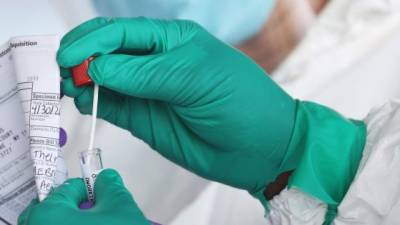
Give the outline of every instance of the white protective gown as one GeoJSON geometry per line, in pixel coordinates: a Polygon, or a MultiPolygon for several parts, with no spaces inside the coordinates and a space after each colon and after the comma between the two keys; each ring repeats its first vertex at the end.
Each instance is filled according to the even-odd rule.
{"type": "MultiPolygon", "coordinates": [[[[298,98],[316,101],[331,107],[348,116],[359,119],[375,105],[381,105],[391,99],[400,99],[400,68],[395,60],[398,56],[400,32],[400,2],[394,0],[390,1],[371,0],[365,1],[351,1],[337,0],[330,3],[306,38],[276,73],[275,79],[282,84],[289,93],[298,98]]],[[[338,214],[333,224],[342,225],[361,224],[365,225],[384,224],[400,224],[400,103],[396,101],[390,101],[383,106],[377,107],[370,111],[364,120],[367,125],[367,139],[362,159],[354,181],[338,209],[338,214]]],[[[322,224],[327,206],[320,201],[304,194],[297,190],[286,190],[271,201],[271,213],[267,224],[289,224],[293,225],[308,224],[322,224]]]]}
{"type": "MultiPolygon", "coordinates": [[[[337,216],[332,225],[354,225],[358,224],[369,225],[391,225],[400,224],[400,101],[392,101],[380,107],[373,109],[364,120],[367,126],[367,138],[361,161],[354,180],[339,207],[337,216]]],[[[270,202],[270,213],[267,217],[268,224],[275,225],[322,225],[327,208],[326,204],[296,189],[283,190],[279,195],[273,198],[270,202]]]]}
{"type": "Polygon", "coordinates": [[[368,134],[363,158],[355,179],[338,209],[338,214],[333,224],[336,225],[349,225],[353,224],[374,225],[378,224],[383,225],[391,225],[400,224],[400,102],[390,102],[382,107],[372,110],[365,120],[368,128],[368,134]]]}

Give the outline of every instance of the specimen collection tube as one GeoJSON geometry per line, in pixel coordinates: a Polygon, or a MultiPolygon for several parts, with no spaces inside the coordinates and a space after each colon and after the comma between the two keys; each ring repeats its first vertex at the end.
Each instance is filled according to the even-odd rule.
{"type": "Polygon", "coordinates": [[[94,184],[97,176],[101,171],[103,168],[102,160],[101,155],[101,150],[97,148],[93,149],[91,149],[83,151],[79,153],[80,163],[82,174],[87,191],[88,200],[89,202],[94,203],[95,199],[94,192],[94,184]]]}

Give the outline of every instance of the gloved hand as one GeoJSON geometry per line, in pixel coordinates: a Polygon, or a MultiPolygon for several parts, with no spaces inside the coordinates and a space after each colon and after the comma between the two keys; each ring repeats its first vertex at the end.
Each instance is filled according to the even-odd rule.
{"type": "Polygon", "coordinates": [[[98,18],[89,21],[72,30],[62,39],[57,58],[59,64],[62,68],[62,90],[67,95],[73,97],[77,108],[84,114],[91,114],[93,87],[75,88],[68,69],[74,66],[91,56],[97,56],[90,64],[89,73],[94,82],[100,85],[98,116],[128,131],[143,140],[164,156],[174,162],[201,176],[253,192],[260,191],[279,173],[276,168],[280,165],[287,148],[294,124],[295,114],[295,101],[278,87],[256,63],[238,51],[216,39],[197,24],[187,21],[165,21],[142,18],[130,19],[114,19],[98,18]]]}
{"type": "Polygon", "coordinates": [[[91,114],[93,87],[75,88],[68,69],[81,63],[90,56],[96,56],[89,66],[89,75],[100,86],[99,117],[127,130],[147,143],[165,157],[187,169],[203,177],[247,190],[267,206],[263,193],[265,187],[284,171],[294,170],[288,183],[335,207],[342,199],[356,172],[365,140],[365,127],[362,122],[348,120],[329,108],[314,103],[295,101],[275,84],[259,66],[246,56],[215,38],[194,22],[175,20],[171,21],[153,20],[144,18],[128,19],[114,19],[98,18],[89,21],[72,30],[62,39],[57,59],[62,69],[63,82],[62,87],[65,94],[74,98],[78,110],[84,114],[91,114]]]}
{"type": "Polygon", "coordinates": [[[36,199],[30,204],[20,216],[18,220],[18,225],[40,225],[44,224],[65,225],[81,224],[88,225],[150,225],[150,223],[144,216],[136,204],[132,196],[124,185],[122,179],[116,171],[110,169],[106,169],[100,173],[96,180],[95,185],[96,202],[93,208],[81,210],[78,205],[86,199],[86,191],[84,183],[81,178],[70,179],[50,193],[48,197],[39,204],[36,199]]]}

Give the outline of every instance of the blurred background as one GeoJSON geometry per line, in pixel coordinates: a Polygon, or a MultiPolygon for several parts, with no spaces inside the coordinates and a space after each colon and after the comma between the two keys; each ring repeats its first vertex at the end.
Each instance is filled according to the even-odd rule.
{"type": "MultiPolygon", "coordinates": [[[[144,16],[168,19],[178,18],[195,20],[219,38],[242,51],[254,60],[287,91],[296,98],[315,101],[333,108],[349,117],[360,119],[364,117],[372,107],[380,105],[391,99],[400,98],[400,65],[397,61],[400,57],[400,0],[250,0],[246,1],[234,0],[213,1],[209,0],[64,0],[2,0],[0,11],[0,43],[5,43],[10,37],[23,35],[64,34],[82,22],[97,16],[127,17],[144,16]]],[[[148,218],[163,224],[180,225],[192,224],[196,225],[217,224],[265,224],[263,208],[258,202],[245,192],[204,180],[174,165],[161,157],[141,141],[132,137],[129,133],[101,121],[98,128],[97,146],[103,149],[104,166],[114,168],[120,171],[129,189],[148,218]]],[[[62,127],[67,130],[68,140],[63,150],[71,177],[80,176],[77,154],[87,143],[90,118],[79,114],[75,108],[71,99],[65,96],[62,100],[62,127]]]]}

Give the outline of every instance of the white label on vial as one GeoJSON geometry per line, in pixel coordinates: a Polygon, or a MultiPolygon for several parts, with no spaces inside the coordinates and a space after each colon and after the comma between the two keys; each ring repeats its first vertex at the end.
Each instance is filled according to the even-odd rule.
{"type": "Polygon", "coordinates": [[[86,187],[88,199],[88,201],[94,202],[95,198],[94,190],[94,186],[97,175],[102,171],[100,170],[92,170],[88,164],[81,164],[83,175],[84,182],[86,187]]]}

